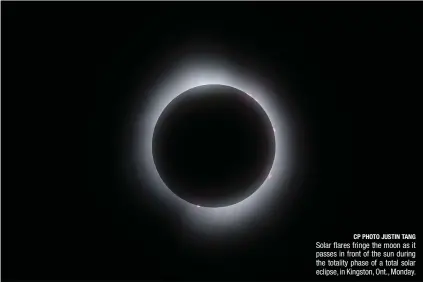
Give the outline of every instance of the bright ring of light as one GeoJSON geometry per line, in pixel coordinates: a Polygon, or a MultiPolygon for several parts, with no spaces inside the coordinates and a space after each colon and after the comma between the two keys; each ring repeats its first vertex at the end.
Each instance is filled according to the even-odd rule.
{"type": "Polygon", "coordinates": [[[194,59],[184,60],[171,71],[161,78],[149,93],[150,98],[137,117],[135,132],[134,162],[137,166],[138,176],[143,183],[148,182],[149,192],[173,211],[182,214],[187,227],[207,233],[215,234],[224,231],[234,231],[248,223],[250,219],[256,219],[264,215],[269,205],[275,197],[275,193],[280,193],[281,182],[286,178],[290,167],[291,130],[283,110],[272,93],[260,84],[259,80],[245,71],[228,65],[225,61],[207,58],[196,58],[194,59]],[[257,101],[267,114],[273,126],[275,133],[275,158],[268,177],[257,191],[239,203],[229,206],[216,208],[200,207],[187,202],[176,195],[164,184],[154,164],[152,149],[153,134],[156,123],[166,106],[176,97],[189,89],[208,84],[217,84],[230,86],[238,89],[249,95],[257,101]]]}

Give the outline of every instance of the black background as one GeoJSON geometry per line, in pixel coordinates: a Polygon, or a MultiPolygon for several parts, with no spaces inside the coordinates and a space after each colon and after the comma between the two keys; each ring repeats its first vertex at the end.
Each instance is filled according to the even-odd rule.
{"type": "Polygon", "coordinates": [[[76,2],[48,3],[2,2],[2,272],[4,279],[315,279],[315,241],[350,240],[353,233],[416,233],[419,226],[417,207],[419,186],[412,180],[419,162],[414,151],[418,102],[421,93],[422,61],[422,3],[353,3],[281,3],[208,3],[76,2]],[[134,72],[141,69],[140,86],[157,80],[153,69],[170,47],[185,41],[198,39],[222,42],[233,54],[242,53],[259,59],[274,85],[289,80],[299,110],[306,120],[309,131],[303,135],[313,143],[313,164],[303,192],[290,216],[293,220],[288,227],[275,221],[263,240],[245,244],[243,249],[226,256],[197,253],[176,239],[171,228],[146,210],[139,215],[123,193],[127,184],[119,167],[121,149],[118,140],[130,96],[134,72]]]}

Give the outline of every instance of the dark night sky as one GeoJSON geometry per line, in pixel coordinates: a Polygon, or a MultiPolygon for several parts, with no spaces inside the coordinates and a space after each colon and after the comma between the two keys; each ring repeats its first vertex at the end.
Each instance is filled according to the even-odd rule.
{"type": "Polygon", "coordinates": [[[228,3],[57,2],[2,2],[2,273],[4,279],[195,279],[314,279],[316,240],[349,240],[353,233],[417,233],[418,186],[412,181],[415,174],[413,136],[418,130],[412,123],[417,119],[416,100],[421,93],[423,34],[422,3],[377,2],[313,3],[300,2],[228,3]],[[141,89],[157,80],[157,66],[166,62],[169,50],[182,44],[189,48],[196,41],[219,43],[227,54],[236,59],[240,56],[261,62],[257,69],[264,70],[274,85],[282,87],[288,80],[296,104],[309,129],[303,135],[312,146],[313,161],[308,169],[303,191],[296,199],[288,226],[274,219],[263,240],[243,243],[243,248],[224,255],[196,250],[179,240],[173,224],[133,204],[123,192],[128,184],[119,166],[121,149],[118,139],[135,82],[141,89]]]}

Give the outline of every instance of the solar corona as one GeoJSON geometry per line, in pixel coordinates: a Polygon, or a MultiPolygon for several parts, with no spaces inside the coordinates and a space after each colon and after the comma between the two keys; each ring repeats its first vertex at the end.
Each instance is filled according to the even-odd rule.
{"type": "Polygon", "coordinates": [[[195,58],[181,59],[178,63],[174,63],[172,68],[160,77],[160,81],[150,88],[148,94],[149,99],[137,108],[136,118],[133,129],[134,137],[131,154],[137,171],[138,179],[147,185],[147,194],[154,197],[171,210],[180,214],[184,220],[188,228],[211,234],[239,229],[239,227],[245,227],[250,220],[265,216],[267,207],[272,204],[277,195],[283,193],[281,184],[288,174],[292,157],[290,152],[292,145],[291,138],[292,130],[284,110],[276,96],[249,70],[241,69],[237,66],[231,66],[227,60],[221,58],[217,59],[205,56],[195,58]],[[231,87],[247,94],[257,102],[266,114],[271,124],[271,130],[274,134],[274,157],[269,164],[269,169],[265,178],[256,191],[246,198],[231,205],[215,207],[209,207],[187,201],[172,192],[163,180],[155,165],[153,153],[153,136],[158,121],[165,108],[182,93],[194,88],[208,85],[218,85],[231,87]]]}

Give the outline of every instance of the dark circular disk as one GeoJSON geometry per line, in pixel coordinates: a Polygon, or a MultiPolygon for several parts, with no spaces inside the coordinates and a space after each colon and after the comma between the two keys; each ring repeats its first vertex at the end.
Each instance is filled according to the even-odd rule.
{"type": "Polygon", "coordinates": [[[165,185],[181,198],[195,205],[206,207],[219,207],[231,205],[240,202],[255,192],[262,184],[268,176],[275,157],[275,137],[271,121],[259,103],[247,94],[235,88],[222,85],[203,85],[191,89],[181,94],[168,104],[159,118],[155,127],[152,141],[153,157],[156,168],[165,185]]]}

